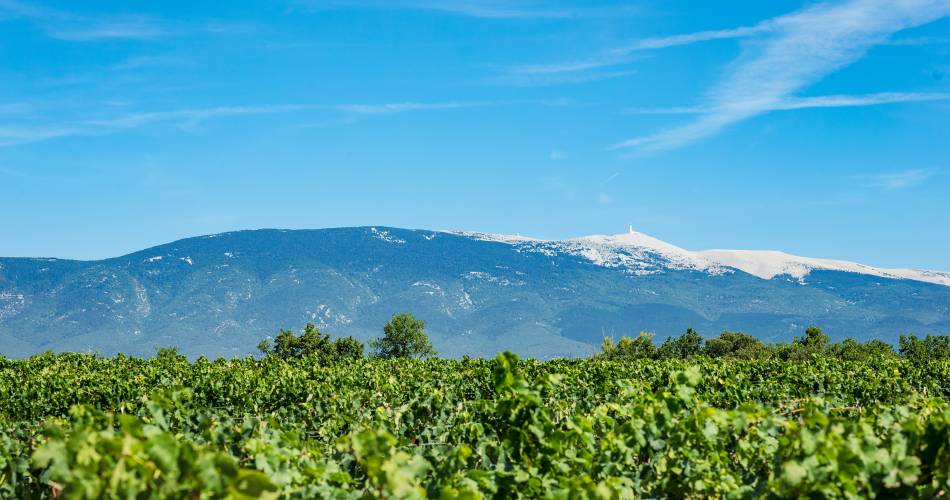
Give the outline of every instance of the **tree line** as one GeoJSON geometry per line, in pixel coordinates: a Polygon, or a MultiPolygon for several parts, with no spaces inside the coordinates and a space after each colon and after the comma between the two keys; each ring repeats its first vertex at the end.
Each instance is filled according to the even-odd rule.
{"type": "MultiPolygon", "coordinates": [[[[862,342],[851,338],[835,343],[819,327],[809,326],[802,337],[794,337],[791,342],[766,343],[751,335],[741,332],[724,331],[719,336],[705,339],[691,327],[681,336],[667,338],[658,347],[654,342],[655,333],[642,332],[636,337],[623,336],[617,341],[608,336],[604,338],[597,357],[620,360],[647,359],[686,359],[696,357],[744,359],[750,360],[775,359],[794,361],[806,361],[817,355],[831,357],[846,361],[863,361],[871,359],[904,358],[916,363],[923,363],[939,359],[950,359],[950,335],[928,335],[922,339],[912,335],[901,335],[896,351],[892,345],[877,339],[862,342]]],[[[281,329],[273,339],[262,340],[257,349],[265,355],[283,359],[298,358],[311,358],[323,364],[340,361],[360,359],[364,357],[364,344],[351,336],[334,339],[322,332],[312,323],[307,323],[302,333],[281,329]]],[[[437,354],[425,330],[425,322],[408,312],[393,315],[383,328],[383,336],[369,341],[370,357],[386,359],[399,358],[435,358],[437,354]]]]}
{"type": "Polygon", "coordinates": [[[658,346],[654,345],[654,333],[642,332],[636,337],[625,336],[616,341],[606,336],[601,345],[601,351],[597,356],[609,359],[686,359],[694,357],[753,359],[777,359],[795,361],[806,361],[817,355],[827,356],[847,361],[862,361],[873,359],[902,357],[916,363],[923,363],[939,359],[950,359],[950,335],[928,335],[922,339],[912,335],[900,335],[897,351],[892,345],[877,339],[862,342],[850,338],[840,342],[830,342],[830,337],[817,326],[809,326],[802,337],[795,337],[788,343],[766,343],[747,333],[725,331],[716,337],[705,339],[691,328],[678,337],[669,337],[658,346]]]}
{"type": "MultiPolygon", "coordinates": [[[[258,344],[258,350],[265,355],[283,359],[298,358],[310,358],[325,364],[331,362],[360,359],[364,356],[364,344],[350,336],[331,340],[330,336],[322,332],[312,323],[307,323],[301,335],[289,330],[281,329],[273,340],[265,339],[258,344]]],[[[391,319],[384,325],[382,337],[370,341],[371,357],[387,359],[396,358],[430,358],[438,356],[425,330],[425,322],[408,313],[393,314],[391,319]]]]}

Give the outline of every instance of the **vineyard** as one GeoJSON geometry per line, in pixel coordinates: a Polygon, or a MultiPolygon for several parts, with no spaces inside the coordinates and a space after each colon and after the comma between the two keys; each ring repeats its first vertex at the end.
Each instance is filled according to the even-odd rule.
{"type": "Polygon", "coordinates": [[[0,497],[122,498],[404,497],[479,498],[486,497],[627,498],[650,497],[937,497],[950,490],[950,362],[917,363],[893,358],[854,362],[816,356],[807,362],[714,359],[617,361],[602,358],[537,362],[503,354],[492,360],[363,359],[344,363],[321,363],[306,359],[253,358],[192,362],[171,352],[149,359],[66,354],[0,361],[0,497]]]}

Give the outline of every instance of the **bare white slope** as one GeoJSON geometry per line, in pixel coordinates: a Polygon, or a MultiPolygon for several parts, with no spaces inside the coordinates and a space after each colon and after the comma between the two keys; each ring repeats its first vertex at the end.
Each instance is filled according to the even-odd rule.
{"type": "Polygon", "coordinates": [[[484,241],[491,241],[509,244],[513,244],[531,242],[543,242],[544,240],[528,237],[524,237],[520,235],[509,235],[479,232],[475,231],[451,230],[443,230],[437,232],[442,232],[484,241]]]}
{"type": "Polygon", "coordinates": [[[564,240],[544,240],[526,237],[519,235],[515,236],[466,231],[445,231],[450,233],[475,239],[509,244],[517,246],[519,251],[542,253],[550,255],[561,253],[583,257],[596,265],[621,269],[625,272],[637,275],[655,274],[667,270],[691,270],[717,274],[730,271],[705,257],[636,231],[631,230],[627,233],[612,235],[595,235],[564,240]]]}
{"type": "Polygon", "coordinates": [[[595,264],[607,267],[617,267],[626,269],[636,274],[652,274],[664,268],[678,270],[691,270],[705,272],[712,274],[721,274],[725,271],[715,262],[703,256],[630,229],[629,233],[613,235],[595,235],[555,242],[568,253],[582,256],[595,264]]]}
{"type": "Polygon", "coordinates": [[[504,243],[518,246],[520,251],[531,251],[550,254],[561,252],[582,257],[597,265],[622,269],[626,272],[638,275],[655,274],[665,269],[698,271],[716,275],[739,270],[763,279],[772,279],[778,276],[789,276],[804,284],[806,278],[812,271],[819,270],[849,272],[891,279],[904,279],[950,286],[950,272],[945,272],[911,269],[878,268],[848,261],[802,257],[777,251],[741,250],[721,250],[690,251],[631,229],[627,233],[612,235],[596,235],[564,240],[544,240],[526,237],[464,231],[446,231],[475,239],[504,243]]]}
{"type": "Polygon", "coordinates": [[[924,270],[878,268],[848,261],[812,258],[796,256],[776,251],[732,250],[721,250],[717,249],[695,252],[722,265],[735,268],[764,279],[771,279],[777,276],[787,275],[803,282],[805,277],[813,270],[824,270],[856,273],[892,279],[906,279],[950,286],[950,273],[924,270]]]}

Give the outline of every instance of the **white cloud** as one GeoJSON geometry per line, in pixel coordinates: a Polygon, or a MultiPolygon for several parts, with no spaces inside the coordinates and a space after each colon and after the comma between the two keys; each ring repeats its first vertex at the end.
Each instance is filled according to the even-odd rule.
{"type": "Polygon", "coordinates": [[[244,106],[222,106],[164,111],[132,113],[101,119],[92,119],[39,128],[29,124],[19,125],[0,125],[0,147],[33,142],[67,136],[107,134],[157,123],[170,123],[185,126],[194,126],[206,120],[234,117],[314,112],[340,113],[351,116],[387,115],[410,112],[472,108],[508,105],[564,106],[573,104],[565,101],[522,100],[518,101],[490,101],[402,102],[375,104],[300,104],[244,106]]]}
{"type": "Polygon", "coordinates": [[[688,124],[649,135],[637,137],[619,143],[613,148],[634,148],[642,150],[661,150],[679,147],[716,133],[728,126],[779,107],[798,91],[822,79],[829,74],[860,59],[873,46],[884,42],[896,32],[933,21],[950,13],[950,2],[943,0],[853,0],[840,4],[823,4],[773,19],[770,23],[769,35],[748,48],[746,54],[730,67],[730,72],[708,93],[707,102],[703,107],[708,113],[688,124]]]}
{"type": "Polygon", "coordinates": [[[39,5],[15,0],[0,0],[0,15],[4,15],[8,18],[23,18],[39,25],[49,37],[73,41],[87,41],[109,39],[149,39],[171,34],[168,26],[156,19],[146,16],[113,16],[89,17],[39,5]]]}
{"type": "Polygon", "coordinates": [[[162,25],[154,20],[145,16],[139,17],[121,18],[98,20],[79,24],[67,23],[56,25],[48,25],[45,29],[47,35],[53,38],[70,41],[91,41],[115,39],[136,40],[145,40],[159,38],[173,35],[177,32],[171,27],[162,25]]]}
{"type": "MultiPolygon", "coordinates": [[[[883,93],[856,95],[835,95],[800,97],[789,97],[772,102],[764,103],[762,107],[763,111],[793,110],[813,108],[850,107],[870,106],[899,103],[950,100],[950,93],[889,92],[883,93]]],[[[703,114],[715,112],[715,108],[709,107],[694,106],[695,107],[641,108],[629,108],[623,111],[630,114],[703,114]]]]}
{"type": "Polygon", "coordinates": [[[867,182],[865,186],[892,190],[908,188],[916,186],[933,176],[934,170],[916,169],[906,170],[906,171],[890,173],[883,173],[866,176],[867,182]]]}
{"type": "Polygon", "coordinates": [[[714,30],[660,37],[653,37],[636,40],[626,45],[613,48],[595,56],[589,58],[563,62],[544,64],[532,64],[517,66],[511,69],[510,74],[514,76],[539,75],[560,75],[578,72],[583,72],[632,62],[638,52],[660,49],[714,40],[744,38],[771,30],[772,20],[753,26],[736,28],[732,29],[714,30]]]}
{"type": "Polygon", "coordinates": [[[40,127],[30,126],[28,127],[0,127],[0,147],[4,147],[14,145],[41,141],[73,135],[77,133],[78,129],[67,127],[40,127]]]}
{"type": "Polygon", "coordinates": [[[411,102],[393,103],[377,105],[344,105],[328,106],[327,109],[360,114],[390,114],[411,111],[436,110],[466,108],[485,107],[500,104],[496,102],[484,101],[451,101],[440,103],[427,103],[411,102]]]}
{"type": "Polygon", "coordinates": [[[401,102],[397,103],[369,104],[311,105],[296,104],[292,105],[232,106],[224,106],[131,114],[109,119],[86,121],[87,125],[112,128],[132,128],[156,122],[177,121],[192,123],[215,118],[290,113],[314,111],[333,111],[363,115],[372,115],[391,114],[414,111],[452,109],[491,106],[492,102],[464,101],[453,101],[440,103],[401,102]]]}
{"type": "Polygon", "coordinates": [[[773,21],[768,20],[756,25],[729,29],[713,30],[659,37],[646,38],[634,41],[626,46],[615,49],[611,52],[619,54],[625,54],[645,50],[666,48],[708,41],[727,39],[743,38],[772,30],[773,21]]]}
{"type": "Polygon", "coordinates": [[[320,1],[304,0],[297,2],[308,7],[321,9],[350,7],[352,8],[404,9],[437,11],[462,16],[490,19],[567,19],[585,17],[595,17],[612,16],[635,13],[640,11],[638,7],[627,5],[607,6],[601,7],[578,5],[569,5],[559,2],[532,0],[324,0],[320,1]]]}
{"type": "Polygon", "coordinates": [[[528,87],[534,87],[568,84],[575,84],[592,82],[623,77],[637,74],[636,70],[625,70],[623,71],[582,71],[567,73],[512,73],[490,78],[487,82],[495,84],[528,87]]]}
{"type": "Polygon", "coordinates": [[[567,157],[565,152],[558,150],[552,150],[549,155],[550,160],[555,161],[559,161],[564,159],[567,157]]]}
{"type": "Polygon", "coordinates": [[[36,25],[49,37],[61,40],[80,42],[88,42],[108,40],[147,40],[198,32],[213,33],[247,31],[250,27],[215,23],[206,23],[200,24],[176,22],[153,16],[137,14],[125,15],[86,15],[16,0],[0,0],[0,21],[7,19],[24,19],[36,25]]]}

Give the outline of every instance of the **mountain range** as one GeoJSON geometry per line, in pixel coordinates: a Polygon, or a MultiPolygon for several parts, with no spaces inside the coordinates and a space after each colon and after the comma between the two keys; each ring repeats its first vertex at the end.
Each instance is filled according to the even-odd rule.
{"type": "Polygon", "coordinates": [[[833,338],[880,339],[894,343],[900,334],[950,333],[950,273],[908,269],[883,269],[849,262],[799,257],[779,252],[730,250],[689,251],[638,232],[552,241],[524,237],[461,231],[413,230],[383,227],[361,227],[308,230],[263,230],[239,231],[186,239],[115,258],[93,261],[42,258],[0,258],[0,356],[22,357],[49,350],[152,355],[158,347],[176,347],[189,356],[228,357],[253,353],[257,342],[283,328],[297,329],[310,321],[332,336],[351,335],[364,341],[380,335],[382,326],[394,312],[410,311],[425,321],[437,350],[444,356],[490,356],[503,349],[538,358],[593,354],[603,337],[655,332],[659,340],[692,327],[709,337],[726,330],[747,332],[762,339],[787,341],[812,324],[820,326],[833,338]]]}

